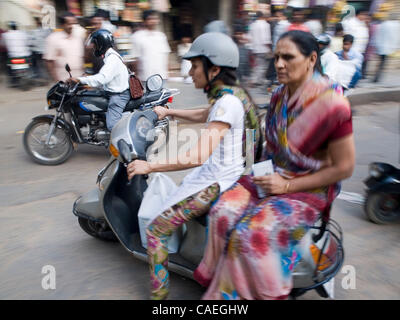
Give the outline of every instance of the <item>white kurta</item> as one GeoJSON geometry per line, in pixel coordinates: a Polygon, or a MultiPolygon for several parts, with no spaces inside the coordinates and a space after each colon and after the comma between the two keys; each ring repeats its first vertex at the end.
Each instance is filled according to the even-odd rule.
{"type": "Polygon", "coordinates": [[[231,126],[229,130],[206,162],[201,166],[196,168],[185,177],[179,187],[163,205],[159,213],[160,214],[167,209],[190,196],[217,182],[220,186],[220,193],[224,192],[236,182],[240,177],[244,170],[244,159],[242,155],[242,141],[244,126],[244,109],[243,105],[239,99],[233,95],[226,94],[216,102],[212,108],[207,122],[217,121],[227,123],[231,126]]]}
{"type": "Polygon", "coordinates": [[[160,74],[164,80],[168,78],[168,55],[171,51],[165,34],[159,31],[139,30],[132,35],[131,40],[132,41],[131,56],[139,60],[138,71],[139,80],[146,81],[148,77],[154,74],[160,74]]]}

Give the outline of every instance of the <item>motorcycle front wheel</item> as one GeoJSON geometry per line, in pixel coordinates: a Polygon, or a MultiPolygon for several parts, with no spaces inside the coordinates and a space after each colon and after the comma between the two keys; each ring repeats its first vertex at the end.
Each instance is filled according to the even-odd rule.
{"type": "Polygon", "coordinates": [[[378,192],[376,193],[369,193],[365,202],[365,211],[368,218],[373,222],[380,224],[385,224],[392,223],[396,222],[400,220],[400,198],[396,195],[388,194],[378,192]]]}
{"type": "Polygon", "coordinates": [[[46,142],[51,124],[51,119],[40,119],[38,120],[34,120],[26,127],[23,138],[24,149],[33,160],[38,163],[44,165],[57,165],[66,161],[71,155],[73,151],[73,145],[70,136],[63,128],[56,125],[47,145],[46,142]]]}

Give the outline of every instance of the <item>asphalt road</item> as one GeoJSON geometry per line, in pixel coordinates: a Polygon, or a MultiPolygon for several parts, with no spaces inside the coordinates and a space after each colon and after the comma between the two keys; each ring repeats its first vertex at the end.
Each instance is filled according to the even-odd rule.
{"type": "MultiPolygon", "coordinates": [[[[0,299],[148,299],[149,281],[147,264],[135,259],[117,243],[107,243],[92,238],[81,230],[75,217],[72,213],[72,205],[77,197],[94,188],[97,174],[107,161],[109,155],[105,149],[81,145],[66,163],[58,166],[42,166],[32,162],[22,148],[22,132],[33,116],[46,113],[44,109],[46,88],[40,88],[25,92],[10,90],[0,87],[0,135],[2,149],[0,159],[0,299]],[[56,273],[56,289],[42,289],[42,281],[46,275],[42,270],[47,265],[54,266],[56,273]]],[[[400,225],[377,225],[367,221],[361,205],[357,202],[363,194],[363,180],[367,175],[367,166],[372,161],[382,161],[399,165],[399,103],[390,102],[356,107],[353,121],[357,152],[357,164],[353,177],[344,182],[342,198],[335,201],[332,216],[342,227],[344,232],[345,266],[335,279],[335,299],[400,299],[400,225]],[[355,288],[343,288],[348,270],[355,270],[355,288]]],[[[200,299],[203,289],[193,281],[171,274],[171,299],[200,299]]],[[[195,91],[191,85],[170,84],[170,87],[181,87],[183,93],[175,99],[173,107],[191,107],[207,103],[202,91],[195,91]]],[[[301,299],[322,299],[311,291],[301,299]]],[[[177,182],[184,174],[172,174],[177,182]]]]}

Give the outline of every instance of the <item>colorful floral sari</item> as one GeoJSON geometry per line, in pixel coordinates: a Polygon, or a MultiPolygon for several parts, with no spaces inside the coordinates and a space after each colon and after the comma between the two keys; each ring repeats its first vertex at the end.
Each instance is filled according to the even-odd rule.
{"type": "MultiPolygon", "coordinates": [[[[278,299],[287,297],[292,287],[291,274],[301,257],[299,242],[321,214],[327,219],[330,206],[339,191],[339,184],[306,192],[269,196],[263,199],[258,199],[255,187],[249,176],[243,176],[240,180],[222,195],[209,213],[209,235],[204,257],[194,274],[196,280],[208,288],[203,299],[278,299]]],[[[286,178],[292,178],[320,170],[322,163],[311,156],[327,142],[330,132],[342,123],[351,119],[351,110],[348,102],[341,94],[340,88],[320,76],[316,75],[298,89],[289,101],[287,88],[283,85],[276,90],[271,100],[271,106],[266,119],[266,131],[267,147],[265,151],[264,158],[273,160],[276,171],[286,178]]]]}

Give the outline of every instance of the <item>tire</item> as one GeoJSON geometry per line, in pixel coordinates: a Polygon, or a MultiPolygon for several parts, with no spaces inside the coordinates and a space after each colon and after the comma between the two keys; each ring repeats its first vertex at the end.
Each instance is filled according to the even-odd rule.
{"type": "Polygon", "coordinates": [[[367,197],[365,204],[365,211],[368,218],[373,222],[379,224],[385,224],[392,223],[396,222],[400,220],[400,200],[398,195],[393,195],[382,193],[370,193],[367,197]],[[392,202],[392,206],[388,206],[388,202],[392,202]]]}
{"type": "Polygon", "coordinates": [[[109,227],[106,222],[102,223],[92,221],[88,219],[82,217],[78,217],[78,221],[80,226],[85,232],[93,237],[97,238],[104,241],[116,242],[119,240],[118,239],[113,232],[109,227]]]}
{"type": "Polygon", "coordinates": [[[26,128],[23,137],[23,141],[24,149],[32,159],[34,162],[44,165],[58,165],[66,161],[71,155],[73,151],[73,146],[70,135],[66,131],[65,129],[57,125],[56,125],[52,136],[51,137],[49,146],[44,146],[51,123],[52,119],[40,119],[38,120],[33,120],[26,128]],[[42,131],[35,135],[34,135],[36,128],[44,127],[42,131]],[[37,149],[34,145],[40,146],[37,149]],[[54,155],[49,155],[52,151],[54,155]],[[60,151],[56,150],[58,148],[60,151]],[[54,152],[54,150],[58,151],[54,152]]]}

